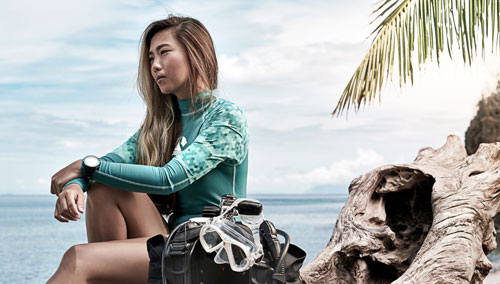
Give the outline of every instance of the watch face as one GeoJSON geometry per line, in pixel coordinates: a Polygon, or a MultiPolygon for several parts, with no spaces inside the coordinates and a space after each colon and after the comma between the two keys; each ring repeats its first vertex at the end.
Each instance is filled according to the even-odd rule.
{"type": "Polygon", "coordinates": [[[100,163],[99,159],[97,157],[93,156],[86,156],[84,160],[85,165],[89,167],[97,167],[100,163]]]}

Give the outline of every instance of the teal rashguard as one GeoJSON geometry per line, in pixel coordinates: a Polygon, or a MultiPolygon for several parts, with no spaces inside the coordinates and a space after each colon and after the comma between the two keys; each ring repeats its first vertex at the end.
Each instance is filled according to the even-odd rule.
{"type": "MultiPolygon", "coordinates": [[[[120,146],[115,149],[111,152],[100,158],[101,163],[104,161],[119,163],[126,163],[131,164],[135,163],[135,156],[137,145],[137,138],[140,131],[139,129],[137,132],[124,143],[120,146]]],[[[76,184],[80,185],[80,186],[85,193],[90,186],[90,182],[84,178],[77,178],[69,181],[63,188],[64,189],[70,184],[76,184]]]]}
{"type": "MultiPolygon", "coordinates": [[[[223,194],[234,194],[237,198],[246,197],[246,189],[248,162],[248,148],[249,136],[247,122],[242,110],[232,103],[224,99],[217,97],[217,90],[212,90],[213,96],[212,102],[205,105],[199,104],[195,107],[195,111],[191,112],[190,99],[178,100],[182,118],[182,135],[174,153],[173,159],[162,167],[158,167],[134,164],[137,147],[137,141],[138,131],[124,144],[102,158],[100,168],[92,175],[95,181],[118,188],[130,191],[157,194],[170,194],[177,191],[177,205],[174,212],[174,225],[178,225],[192,217],[201,216],[202,210],[206,205],[218,205],[223,194]]],[[[89,185],[82,183],[83,179],[76,179],[68,183],[78,183],[85,189],[89,185]]],[[[204,91],[196,96],[204,97],[209,95],[211,91],[204,91]]]]}

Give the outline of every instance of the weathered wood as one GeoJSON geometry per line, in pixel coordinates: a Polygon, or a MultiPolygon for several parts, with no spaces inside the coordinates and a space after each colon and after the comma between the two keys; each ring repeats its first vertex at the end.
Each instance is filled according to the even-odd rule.
{"type": "Polygon", "coordinates": [[[496,247],[494,224],[492,218],[499,212],[500,196],[500,143],[482,144],[474,155],[468,156],[462,143],[457,136],[449,136],[445,145],[437,150],[430,148],[421,149],[413,164],[388,165],[383,166],[353,180],[349,188],[349,197],[338,217],[334,232],[326,248],[300,272],[306,283],[481,283],[492,267],[486,255],[496,247]]]}

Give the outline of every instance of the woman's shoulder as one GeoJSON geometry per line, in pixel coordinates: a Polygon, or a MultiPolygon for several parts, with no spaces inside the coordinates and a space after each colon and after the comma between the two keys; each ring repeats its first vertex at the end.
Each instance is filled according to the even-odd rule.
{"type": "Polygon", "coordinates": [[[244,112],[238,105],[233,102],[223,98],[219,97],[215,97],[209,110],[206,114],[205,119],[205,123],[209,124],[230,125],[237,128],[247,128],[247,121],[244,112]]]}
{"type": "Polygon", "coordinates": [[[213,104],[211,108],[212,110],[211,112],[213,115],[227,117],[240,117],[244,119],[245,119],[245,115],[243,110],[236,104],[233,102],[221,97],[217,96],[218,97],[214,97],[213,104]]]}

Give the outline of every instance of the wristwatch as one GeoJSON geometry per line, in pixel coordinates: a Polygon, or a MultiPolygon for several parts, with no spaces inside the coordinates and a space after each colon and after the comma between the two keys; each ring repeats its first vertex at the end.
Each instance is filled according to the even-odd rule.
{"type": "Polygon", "coordinates": [[[82,176],[88,180],[92,180],[93,175],[95,171],[99,168],[100,164],[100,162],[99,158],[93,155],[89,155],[82,159],[82,176]]]}

